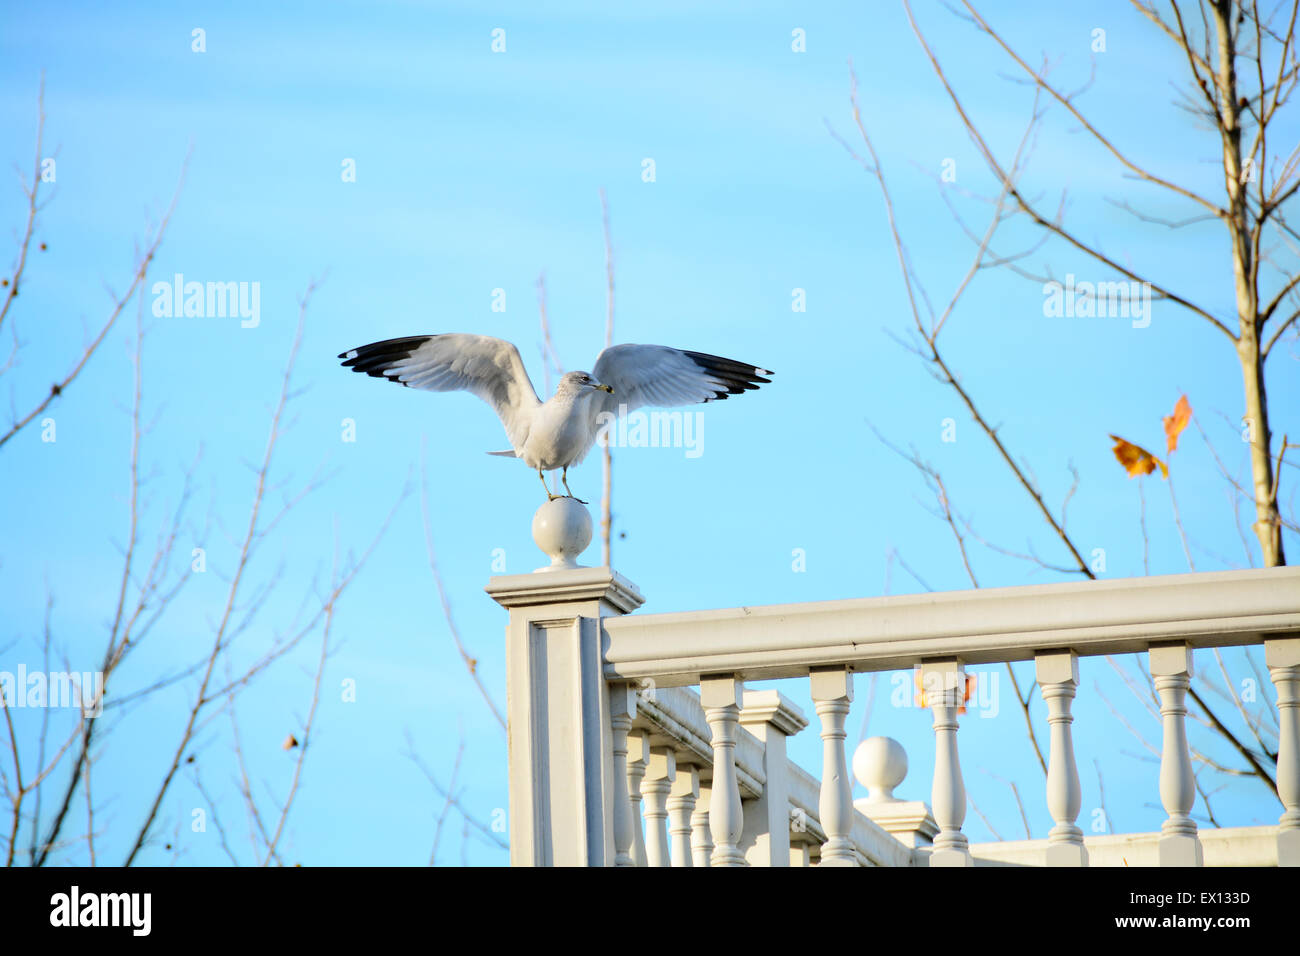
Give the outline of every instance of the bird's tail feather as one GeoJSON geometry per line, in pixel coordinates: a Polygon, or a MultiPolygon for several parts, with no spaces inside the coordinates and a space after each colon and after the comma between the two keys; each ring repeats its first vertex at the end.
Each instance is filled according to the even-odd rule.
{"type": "Polygon", "coordinates": [[[488,452],[486,453],[493,456],[510,457],[518,457],[514,450],[507,450],[503,451],[494,451],[488,452]]]}

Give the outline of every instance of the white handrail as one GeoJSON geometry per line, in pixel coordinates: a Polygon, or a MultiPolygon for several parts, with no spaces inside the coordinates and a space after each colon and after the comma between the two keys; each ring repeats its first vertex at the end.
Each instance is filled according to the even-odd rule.
{"type": "Polygon", "coordinates": [[[1162,641],[1182,641],[1194,648],[1259,644],[1268,636],[1300,632],[1300,567],[1277,568],[1096,581],[659,614],[634,614],[604,619],[606,679],[653,680],[657,686],[692,685],[708,674],[732,674],[743,680],[806,676],[814,666],[847,666],[856,671],[902,670],[931,658],[957,657],[968,665],[1030,660],[1041,650],[1071,649],[1080,656],[1141,652],[1162,641]]]}

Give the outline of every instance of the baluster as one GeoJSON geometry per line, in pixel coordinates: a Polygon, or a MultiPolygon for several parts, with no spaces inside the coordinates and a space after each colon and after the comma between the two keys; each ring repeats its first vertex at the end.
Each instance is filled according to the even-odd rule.
{"type": "Polygon", "coordinates": [[[959,761],[957,739],[957,710],[964,700],[965,674],[961,660],[951,659],[923,663],[922,683],[925,702],[932,708],[936,743],[932,801],[934,817],[940,829],[934,840],[930,866],[972,866],[973,862],[969,852],[967,836],[960,831],[966,812],[966,795],[959,761]]]}
{"type": "Polygon", "coordinates": [[[743,822],[740,795],[735,763],[735,749],[738,727],[738,718],[744,685],[730,676],[703,678],[701,682],[701,699],[712,734],[714,757],[712,792],[709,814],[711,835],[715,844],[711,857],[711,866],[745,866],[745,859],[738,847],[743,822]]]}
{"type": "Polygon", "coordinates": [[[709,811],[712,795],[711,785],[701,783],[695,808],[691,815],[691,850],[693,865],[697,867],[710,867],[713,844],[710,830],[709,811]]]}
{"type": "Polygon", "coordinates": [[[636,867],[647,867],[647,854],[644,836],[641,806],[642,796],[642,781],[646,772],[650,751],[648,734],[644,731],[633,731],[628,738],[628,784],[633,835],[632,856],[636,867]]]}
{"type": "Polygon", "coordinates": [[[1150,668],[1160,700],[1160,710],[1163,720],[1163,742],[1159,787],[1162,804],[1169,816],[1163,823],[1159,846],[1160,866],[1203,866],[1203,854],[1195,823],[1189,815],[1195,801],[1195,789],[1185,724],[1186,708],[1185,700],[1193,670],[1191,649],[1185,644],[1150,647],[1149,652],[1150,668]]]}
{"type": "Polygon", "coordinates": [[[1278,866],[1300,867],[1300,638],[1284,638],[1265,641],[1266,662],[1278,696],[1278,720],[1279,726],[1276,780],[1279,797],[1284,807],[1277,834],[1278,866]]]}
{"type": "Polygon", "coordinates": [[[668,867],[670,863],[670,850],[666,831],[667,815],[667,800],[676,776],[675,754],[671,748],[655,746],[651,748],[649,764],[642,787],[646,802],[645,816],[647,833],[646,848],[648,865],[652,867],[668,867]]]}
{"type": "Polygon", "coordinates": [[[614,865],[629,867],[636,865],[631,853],[634,839],[632,807],[629,790],[628,755],[628,735],[636,709],[636,693],[632,684],[612,683],[610,687],[613,765],[613,834],[615,853],[614,865]]]}
{"type": "Polygon", "coordinates": [[[818,809],[822,827],[828,838],[821,851],[821,866],[854,866],[857,862],[857,855],[850,837],[853,811],[851,785],[844,745],[846,735],[845,724],[852,700],[852,674],[844,667],[814,668],[810,674],[811,694],[822,725],[820,734],[823,741],[823,767],[818,809]]]}
{"type": "Polygon", "coordinates": [[[1050,831],[1046,862],[1048,866],[1087,866],[1088,856],[1083,841],[1083,832],[1075,823],[1081,808],[1081,788],[1073,747],[1071,726],[1073,719],[1071,708],[1079,680],[1077,656],[1072,650],[1038,653],[1035,658],[1037,678],[1042,696],[1047,706],[1051,737],[1049,764],[1046,786],[1047,805],[1055,823],[1050,831]]]}
{"type": "Polygon", "coordinates": [[[671,850],[671,865],[675,867],[689,867],[693,866],[692,849],[693,812],[696,806],[699,791],[698,768],[693,765],[679,765],[667,803],[671,850]]]}

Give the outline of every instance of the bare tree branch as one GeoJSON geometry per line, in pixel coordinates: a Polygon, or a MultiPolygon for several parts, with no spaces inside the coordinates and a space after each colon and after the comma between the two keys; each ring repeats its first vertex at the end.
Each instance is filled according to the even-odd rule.
{"type": "Polygon", "coordinates": [[[433,541],[428,505],[426,456],[426,443],[422,441],[421,458],[421,503],[427,555],[447,625],[462,661],[488,707],[503,732],[507,730],[506,721],[477,671],[477,659],[468,653],[455,624],[446,590],[438,568],[433,541]]]}
{"type": "MultiPolygon", "coordinates": [[[[0,438],[0,448],[32,421],[44,412],[78,376],[115,324],[123,308],[143,285],[150,265],[161,243],[179,198],[189,160],[188,154],[168,208],[154,230],[143,255],[138,259],[132,280],[125,292],[115,300],[109,316],[93,339],[86,347],[72,368],[60,381],[53,385],[46,397],[27,413],[14,421],[10,427],[0,438]]],[[[15,282],[8,301],[12,300],[17,291],[15,282]]]]}

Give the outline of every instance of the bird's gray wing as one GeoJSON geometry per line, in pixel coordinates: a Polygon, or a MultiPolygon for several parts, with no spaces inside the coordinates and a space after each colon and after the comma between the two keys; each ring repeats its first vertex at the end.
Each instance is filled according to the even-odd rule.
{"type": "Polygon", "coordinates": [[[343,365],[375,377],[388,379],[407,386],[435,391],[466,390],[492,405],[503,424],[511,445],[518,449],[526,439],[534,411],[541,404],[516,348],[512,343],[498,338],[464,333],[405,337],[376,342],[340,353],[343,365]]]}
{"type": "Polygon", "coordinates": [[[597,393],[593,404],[597,411],[616,411],[623,405],[629,411],[644,406],[678,406],[726,399],[731,395],[758,388],[760,383],[769,383],[770,379],[762,377],[773,373],[763,368],[714,355],[654,345],[625,344],[607,348],[600,354],[592,373],[598,381],[613,388],[613,394],[597,393]]]}

